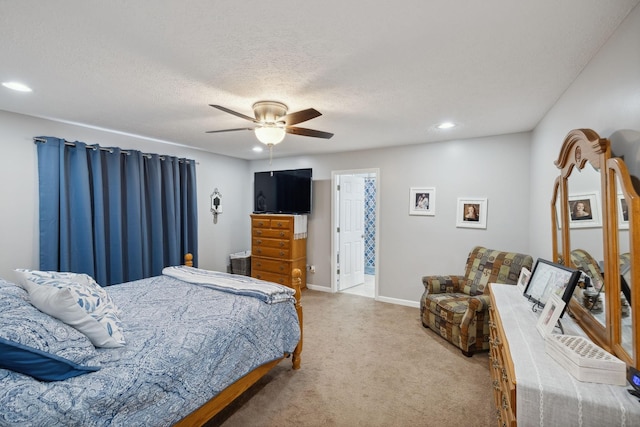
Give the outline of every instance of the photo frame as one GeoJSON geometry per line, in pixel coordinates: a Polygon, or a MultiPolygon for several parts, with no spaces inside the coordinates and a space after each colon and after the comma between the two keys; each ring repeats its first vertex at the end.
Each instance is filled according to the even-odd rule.
{"type": "Polygon", "coordinates": [[[486,229],[487,215],[487,198],[458,198],[457,207],[456,226],[462,228],[475,228],[486,229]]]}
{"type": "MultiPolygon", "coordinates": [[[[538,259],[533,269],[524,294],[529,300],[544,308],[552,295],[556,295],[562,299],[567,306],[581,275],[580,270],[567,267],[561,264],[553,263],[543,259],[538,259]]],[[[564,306],[558,317],[562,317],[565,308],[564,306]]]]}
{"type": "Polygon", "coordinates": [[[629,229],[629,225],[628,208],[627,202],[623,194],[619,193],[617,195],[617,199],[618,207],[617,205],[618,219],[618,229],[629,229]]]}
{"type": "Polygon", "coordinates": [[[561,315],[564,311],[566,307],[566,303],[557,294],[552,294],[537,321],[536,328],[543,338],[545,338],[550,334],[551,334],[561,315]]]}
{"type": "Polygon", "coordinates": [[[587,193],[569,195],[568,199],[569,207],[569,224],[570,228],[593,228],[602,226],[601,217],[601,212],[599,203],[600,197],[599,192],[593,192],[587,193]]]}
{"type": "Polygon", "coordinates": [[[436,191],[434,187],[410,187],[410,200],[409,215],[435,216],[436,196],[436,191]]]}
{"type": "Polygon", "coordinates": [[[526,288],[531,276],[531,272],[528,268],[524,267],[522,267],[517,283],[517,287],[523,295],[526,289],[526,288]]]}

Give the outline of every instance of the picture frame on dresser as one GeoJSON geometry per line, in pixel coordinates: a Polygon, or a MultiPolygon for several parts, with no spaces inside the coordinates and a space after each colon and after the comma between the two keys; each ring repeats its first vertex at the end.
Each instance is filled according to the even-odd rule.
{"type": "Polygon", "coordinates": [[[549,298],[541,314],[540,315],[536,324],[536,328],[543,338],[545,338],[552,333],[561,315],[564,311],[566,304],[559,295],[552,294],[549,298]]]}
{"type": "Polygon", "coordinates": [[[524,293],[525,297],[534,303],[534,310],[537,306],[544,307],[552,295],[558,295],[565,304],[558,317],[562,317],[570,300],[581,275],[581,271],[543,259],[539,258],[534,266],[528,283],[524,293]]]}

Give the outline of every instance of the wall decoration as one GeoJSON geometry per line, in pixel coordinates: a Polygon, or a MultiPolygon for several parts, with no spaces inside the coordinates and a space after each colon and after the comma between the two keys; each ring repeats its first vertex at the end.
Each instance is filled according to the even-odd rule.
{"type": "Polygon", "coordinates": [[[569,210],[569,218],[570,228],[589,228],[600,227],[602,226],[599,202],[600,198],[599,192],[591,192],[593,193],[574,194],[568,196],[569,210]]]}
{"type": "Polygon", "coordinates": [[[552,333],[554,328],[557,323],[561,313],[563,312],[566,304],[558,295],[553,294],[549,299],[536,324],[536,328],[543,338],[545,338],[552,333]]]}
{"type": "Polygon", "coordinates": [[[479,228],[486,229],[487,213],[487,198],[458,198],[457,213],[457,227],[468,228],[479,228]]]}
{"type": "Polygon", "coordinates": [[[436,195],[434,187],[410,187],[410,204],[409,215],[422,215],[435,216],[435,211],[436,195]]]}

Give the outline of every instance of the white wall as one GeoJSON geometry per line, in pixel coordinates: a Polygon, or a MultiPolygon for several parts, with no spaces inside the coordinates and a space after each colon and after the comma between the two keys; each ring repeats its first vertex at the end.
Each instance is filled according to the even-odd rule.
{"type": "Polygon", "coordinates": [[[248,214],[249,207],[245,194],[252,189],[252,178],[248,171],[248,162],[191,149],[98,130],[0,111],[0,149],[3,154],[0,158],[0,201],[2,205],[0,212],[1,235],[0,244],[0,277],[14,281],[13,272],[15,268],[39,268],[38,200],[37,152],[32,138],[36,136],[53,136],[72,141],[78,140],[92,144],[97,143],[103,146],[113,146],[194,159],[197,163],[196,172],[197,177],[199,232],[199,267],[225,271],[229,253],[247,249],[246,245],[250,235],[248,214]],[[218,217],[218,223],[214,225],[209,209],[210,195],[216,186],[222,194],[224,213],[218,217]]]}
{"type": "MultiPolygon", "coordinates": [[[[272,169],[312,167],[314,183],[314,207],[308,222],[314,245],[308,245],[308,263],[316,266],[317,273],[308,275],[308,282],[315,285],[330,288],[330,233],[331,171],[375,168],[379,168],[378,187],[380,202],[379,252],[376,259],[379,276],[379,293],[381,298],[402,303],[417,302],[424,289],[420,277],[429,274],[462,274],[468,253],[473,246],[480,245],[496,249],[525,252],[528,248],[528,229],[529,155],[530,133],[472,139],[307,157],[274,159],[272,169]],[[488,197],[487,230],[456,228],[457,197],[488,197]],[[436,187],[436,212],[434,216],[409,216],[409,195],[410,187],[436,187]]],[[[250,164],[253,171],[270,169],[267,161],[255,161],[250,164]]]]}
{"type": "MultiPolygon", "coordinates": [[[[568,132],[577,128],[591,128],[602,137],[611,138],[613,152],[632,151],[617,148],[636,145],[634,153],[638,153],[640,124],[640,7],[636,7],[545,117],[534,131],[531,153],[531,196],[529,204],[538,215],[531,215],[530,230],[530,251],[533,257],[551,258],[550,206],[552,186],[558,172],[553,163],[557,158],[563,141],[568,132]]],[[[625,156],[633,171],[640,165],[640,157],[625,156]]]]}

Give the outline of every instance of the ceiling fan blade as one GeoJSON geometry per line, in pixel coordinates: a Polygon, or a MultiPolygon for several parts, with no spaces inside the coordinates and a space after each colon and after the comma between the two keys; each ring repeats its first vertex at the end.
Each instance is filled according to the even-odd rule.
{"type": "Polygon", "coordinates": [[[316,130],[311,129],[295,127],[286,127],[285,130],[288,133],[297,135],[315,137],[320,138],[329,139],[335,134],[316,130]]]}
{"type": "Polygon", "coordinates": [[[256,128],[235,128],[233,129],[216,130],[208,131],[204,132],[207,133],[217,133],[234,131],[247,130],[251,131],[255,129],[256,128]]]}
{"type": "Polygon", "coordinates": [[[282,119],[288,127],[289,126],[304,122],[317,117],[321,116],[322,114],[316,110],[312,108],[303,110],[285,115],[282,119]]]}
{"type": "Polygon", "coordinates": [[[218,105],[208,104],[212,107],[216,108],[220,110],[236,116],[253,122],[258,124],[258,121],[254,118],[235,111],[229,109],[225,107],[218,105]]]}

